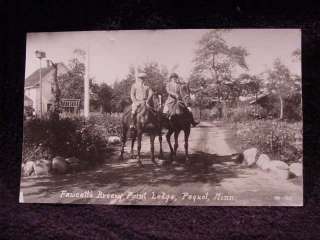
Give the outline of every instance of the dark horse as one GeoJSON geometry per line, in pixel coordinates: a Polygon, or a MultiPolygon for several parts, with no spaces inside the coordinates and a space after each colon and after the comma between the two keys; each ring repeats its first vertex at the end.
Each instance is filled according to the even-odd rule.
{"type": "Polygon", "coordinates": [[[131,106],[129,106],[124,110],[124,114],[122,120],[122,145],[120,158],[123,159],[124,150],[129,133],[131,136],[131,156],[133,159],[134,155],[133,149],[135,140],[137,139],[137,156],[138,164],[142,167],[141,159],[141,145],[142,137],[143,133],[147,133],[150,137],[151,151],[151,159],[154,164],[157,164],[155,160],[154,151],[154,141],[156,136],[159,136],[160,148],[160,158],[163,154],[162,147],[162,139],[161,132],[162,128],[161,113],[161,100],[159,104],[159,96],[153,94],[147,101],[139,106],[137,110],[136,118],[136,127],[134,130],[130,129],[130,125],[132,121],[131,106]]]}
{"type": "Polygon", "coordinates": [[[188,145],[188,141],[190,133],[191,127],[191,112],[187,109],[191,104],[190,90],[188,84],[181,84],[179,89],[180,93],[181,99],[176,99],[176,101],[172,107],[172,115],[169,121],[168,127],[168,131],[166,137],[168,144],[170,148],[170,162],[172,162],[174,157],[176,154],[178,147],[178,140],[179,134],[182,130],[184,133],[184,142],[185,154],[186,162],[189,162],[188,145]],[[173,148],[170,139],[172,134],[174,134],[174,145],[173,148]]]}

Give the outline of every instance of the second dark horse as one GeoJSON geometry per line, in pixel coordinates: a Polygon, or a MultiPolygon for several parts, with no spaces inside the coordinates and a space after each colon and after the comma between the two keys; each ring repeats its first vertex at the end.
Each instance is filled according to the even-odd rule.
{"type": "MultiPolygon", "coordinates": [[[[191,114],[186,107],[191,105],[190,91],[188,86],[186,83],[185,85],[181,85],[180,90],[181,99],[177,99],[176,103],[172,107],[173,113],[170,120],[163,115],[161,109],[161,100],[159,103],[159,98],[155,95],[151,98],[149,102],[142,104],[137,110],[137,118],[135,131],[131,132],[131,136],[132,140],[131,145],[131,158],[134,154],[133,149],[135,140],[137,139],[137,156],[138,164],[142,167],[141,158],[141,142],[143,133],[147,133],[150,137],[151,151],[151,159],[156,165],[154,151],[154,145],[155,137],[158,136],[160,144],[160,158],[163,154],[162,145],[162,127],[167,128],[166,138],[170,149],[170,162],[174,161],[178,147],[178,136],[182,130],[184,133],[184,143],[186,162],[189,160],[188,147],[188,142],[191,126],[191,114]],[[171,137],[174,133],[174,147],[171,143],[171,137]]],[[[130,124],[132,120],[131,107],[128,107],[124,112],[122,120],[122,145],[120,158],[123,159],[124,150],[128,136],[130,132],[130,124]]]]}

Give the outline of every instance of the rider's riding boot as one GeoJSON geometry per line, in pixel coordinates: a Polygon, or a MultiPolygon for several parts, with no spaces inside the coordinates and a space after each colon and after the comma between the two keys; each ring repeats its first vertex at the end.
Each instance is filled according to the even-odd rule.
{"type": "Polygon", "coordinates": [[[163,116],[168,119],[169,119],[170,121],[171,117],[170,113],[163,113],[163,116]]]}

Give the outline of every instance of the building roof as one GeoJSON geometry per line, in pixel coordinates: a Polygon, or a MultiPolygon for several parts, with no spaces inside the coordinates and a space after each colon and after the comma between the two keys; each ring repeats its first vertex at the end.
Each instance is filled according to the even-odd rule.
{"type": "MultiPolygon", "coordinates": [[[[25,80],[25,88],[27,87],[31,87],[36,85],[40,83],[39,82],[40,78],[39,79],[40,72],[40,68],[39,68],[28,77],[25,80]]],[[[45,77],[52,69],[53,71],[53,66],[49,66],[51,67],[43,67],[41,70],[42,77],[45,77]]],[[[58,63],[58,67],[61,66],[65,67],[67,70],[67,67],[62,63],[58,63]]]]}
{"type": "Polygon", "coordinates": [[[31,105],[32,107],[33,103],[33,100],[27,96],[25,94],[24,96],[24,105],[26,106],[30,106],[31,105]]]}

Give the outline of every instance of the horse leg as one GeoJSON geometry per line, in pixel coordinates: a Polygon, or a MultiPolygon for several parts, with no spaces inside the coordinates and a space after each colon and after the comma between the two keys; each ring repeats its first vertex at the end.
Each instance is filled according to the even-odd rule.
{"type": "Polygon", "coordinates": [[[159,137],[159,143],[160,147],[159,154],[159,158],[163,158],[163,154],[162,141],[162,135],[160,130],[159,137]]]}
{"type": "Polygon", "coordinates": [[[150,137],[151,152],[151,159],[154,164],[157,165],[156,160],[155,162],[154,149],[154,145],[155,135],[153,134],[151,134],[150,137]]]}
{"type": "Polygon", "coordinates": [[[169,129],[166,135],[166,137],[170,150],[170,160],[172,163],[173,159],[173,149],[170,139],[173,132],[172,129],[169,129]]]}
{"type": "Polygon", "coordinates": [[[185,144],[184,142],[185,152],[185,156],[186,162],[189,162],[188,146],[188,141],[190,133],[190,128],[186,128],[185,130],[184,128],[184,136],[185,144]]]}
{"type": "Polygon", "coordinates": [[[127,134],[127,130],[129,130],[125,127],[123,127],[122,140],[122,144],[120,156],[120,158],[119,156],[120,160],[124,160],[123,156],[124,152],[125,144],[126,146],[127,134]]]}
{"type": "Polygon", "coordinates": [[[131,152],[130,154],[131,156],[130,155],[131,159],[135,158],[134,153],[134,145],[136,138],[135,134],[132,138],[131,145],[131,152]]]}
{"type": "Polygon", "coordinates": [[[137,134],[137,157],[138,165],[142,167],[143,166],[141,160],[140,161],[141,149],[142,134],[143,133],[139,131],[137,134]]]}
{"type": "Polygon", "coordinates": [[[176,153],[178,148],[178,138],[180,131],[175,131],[174,134],[174,141],[175,139],[174,148],[174,154],[176,157],[176,153]]]}

